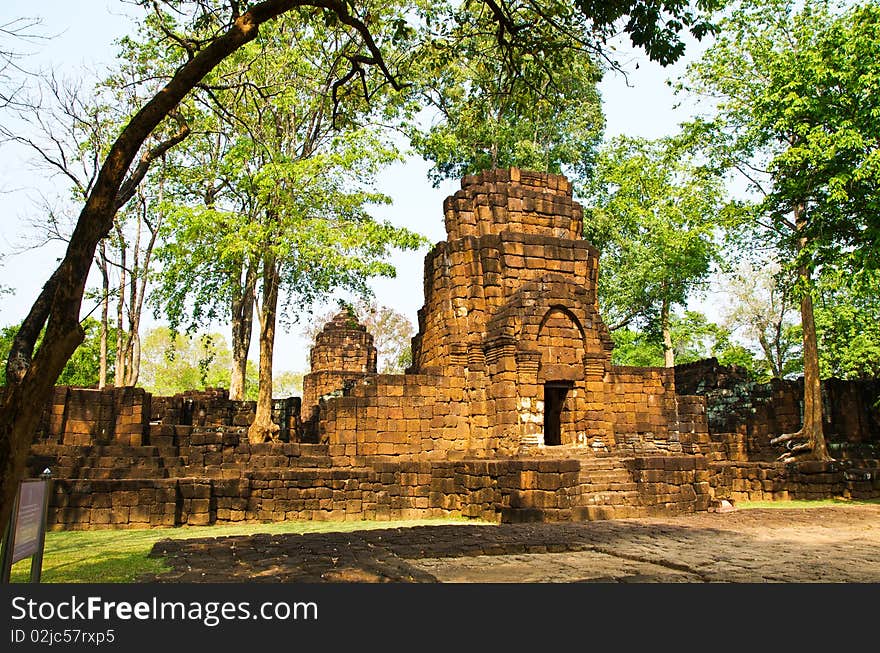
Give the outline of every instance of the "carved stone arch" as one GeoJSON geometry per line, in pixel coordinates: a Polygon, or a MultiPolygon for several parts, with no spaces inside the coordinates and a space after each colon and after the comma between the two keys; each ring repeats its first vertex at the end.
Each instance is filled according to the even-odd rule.
{"type": "Polygon", "coordinates": [[[533,280],[525,284],[512,294],[506,304],[499,309],[487,324],[485,347],[489,349],[501,342],[515,342],[517,351],[536,351],[538,337],[546,319],[554,309],[566,312],[577,326],[583,338],[585,349],[588,354],[595,357],[609,357],[612,346],[609,334],[586,290],[582,287],[559,275],[549,274],[533,280]]]}
{"type": "Polygon", "coordinates": [[[583,327],[573,312],[558,304],[550,307],[541,319],[535,344],[540,356],[538,381],[577,381],[584,378],[584,358],[586,354],[586,342],[583,327]]]}
{"type": "Polygon", "coordinates": [[[581,322],[572,310],[568,307],[562,304],[557,303],[550,306],[540,321],[538,331],[539,335],[547,326],[552,319],[555,313],[561,314],[567,317],[574,325],[577,329],[581,339],[585,339],[585,333],[584,328],[581,322]]]}

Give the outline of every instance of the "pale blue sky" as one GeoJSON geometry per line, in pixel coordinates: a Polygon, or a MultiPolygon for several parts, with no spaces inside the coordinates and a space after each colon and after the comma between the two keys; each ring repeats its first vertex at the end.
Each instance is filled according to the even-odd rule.
{"type": "MultiPolygon", "coordinates": [[[[124,14],[132,14],[137,9],[112,0],[42,0],[37,3],[5,0],[0,6],[0,24],[21,16],[38,16],[43,19],[40,30],[54,37],[46,41],[22,46],[31,55],[25,62],[31,68],[53,68],[72,75],[83,66],[98,70],[115,56],[114,40],[133,28],[124,14]]],[[[681,63],[665,69],[624,46],[628,83],[621,74],[608,73],[600,85],[607,122],[606,136],[622,134],[654,138],[676,132],[677,125],[688,118],[693,107],[673,108],[678,101],[665,82],[683,72],[686,61],[703,48],[698,43],[681,63]]],[[[393,205],[376,210],[376,215],[424,234],[432,243],[445,239],[442,216],[442,200],[458,188],[458,182],[445,182],[435,189],[427,179],[428,163],[415,157],[389,168],[381,177],[381,190],[393,198],[393,205]]],[[[37,190],[49,195],[67,191],[63,178],[48,179],[28,166],[30,154],[21,148],[0,146],[0,192],[4,208],[0,216],[0,252],[8,253],[31,228],[27,222],[35,215],[37,190]]],[[[0,296],[0,327],[21,320],[63,252],[57,247],[47,247],[8,257],[0,273],[0,283],[15,288],[15,295],[0,296]]],[[[416,311],[423,304],[422,267],[427,247],[419,251],[396,254],[393,260],[398,270],[397,278],[373,282],[378,303],[392,306],[416,323],[416,311]]],[[[304,370],[308,345],[293,328],[290,333],[279,332],[276,348],[276,370],[304,370]]],[[[217,325],[213,330],[227,331],[226,325],[217,325]]],[[[256,358],[256,342],[250,356],[256,358]]],[[[156,324],[149,318],[145,328],[156,324]]]]}

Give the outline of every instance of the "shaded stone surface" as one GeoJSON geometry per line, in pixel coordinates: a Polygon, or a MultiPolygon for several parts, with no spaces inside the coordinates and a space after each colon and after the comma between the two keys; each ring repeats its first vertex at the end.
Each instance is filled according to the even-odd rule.
{"type": "Polygon", "coordinates": [[[859,505],[808,509],[763,509],[725,513],[701,513],[670,518],[644,518],[578,523],[425,526],[343,533],[314,533],[299,535],[261,535],[193,540],[167,540],[157,543],[151,555],[164,557],[173,568],[170,572],[142,580],[164,582],[701,582],[755,583],[760,582],[880,582],[880,505],[859,505]]]}

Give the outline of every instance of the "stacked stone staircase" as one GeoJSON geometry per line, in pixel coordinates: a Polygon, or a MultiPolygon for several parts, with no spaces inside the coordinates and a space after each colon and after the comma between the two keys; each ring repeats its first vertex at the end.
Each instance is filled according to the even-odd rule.
{"type": "Polygon", "coordinates": [[[631,467],[632,459],[610,455],[608,456],[584,458],[580,459],[581,505],[577,511],[577,518],[589,520],[633,516],[637,513],[635,509],[639,502],[638,485],[634,482],[631,467]]]}

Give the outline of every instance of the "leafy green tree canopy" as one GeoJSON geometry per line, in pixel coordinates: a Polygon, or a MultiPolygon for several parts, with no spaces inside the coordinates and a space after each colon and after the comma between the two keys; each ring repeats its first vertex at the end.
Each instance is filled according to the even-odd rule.
{"type": "Polygon", "coordinates": [[[819,364],[823,378],[835,377],[847,379],[860,378],[880,378],[880,273],[875,270],[867,270],[855,275],[849,274],[845,270],[825,267],[818,282],[815,313],[819,346],[819,364]]]}
{"type": "Polygon", "coordinates": [[[689,293],[699,288],[708,277],[717,248],[714,232],[720,210],[721,190],[720,179],[689,160],[669,141],[657,141],[620,137],[610,142],[599,155],[595,177],[587,187],[591,207],[585,214],[584,236],[599,248],[601,255],[599,294],[604,318],[612,331],[634,322],[658,333],[667,328],[672,308],[686,304],[689,293]]]}
{"type": "Polygon", "coordinates": [[[783,0],[762,1],[744,0],[733,4],[732,10],[720,23],[720,37],[699,62],[690,67],[688,82],[681,86],[710,100],[706,105],[715,107],[711,115],[690,125],[690,132],[703,142],[711,160],[722,169],[734,169],[743,174],[761,201],[760,209],[744,226],[766,229],[784,257],[814,269],[823,263],[846,264],[852,269],[880,266],[880,249],[876,246],[880,232],[880,62],[875,54],[880,50],[880,7],[873,3],[855,6],[827,2],[783,0]],[[798,207],[803,211],[800,228],[790,218],[798,207]]]}
{"type": "MultiPolygon", "coordinates": [[[[670,331],[677,364],[687,363],[715,356],[722,365],[736,365],[746,369],[752,378],[759,380],[765,377],[765,366],[749,349],[734,341],[730,330],[709,320],[703,313],[688,310],[681,315],[672,315],[670,319],[670,331]]],[[[618,365],[655,367],[664,365],[664,352],[662,339],[658,334],[631,328],[621,328],[610,333],[615,346],[612,356],[612,363],[618,365]]]]}
{"type": "Polygon", "coordinates": [[[435,112],[434,124],[425,129],[411,130],[411,141],[416,151],[434,164],[429,174],[436,184],[443,178],[458,178],[481,170],[515,166],[521,168],[558,173],[565,172],[573,178],[584,178],[589,174],[604,124],[597,84],[600,78],[599,68],[590,57],[574,48],[559,50],[539,50],[519,53],[513,70],[504,60],[485,54],[494,36],[486,32],[472,33],[469,23],[464,23],[459,43],[470,55],[455,59],[424,57],[420,67],[420,92],[435,112]]]}

